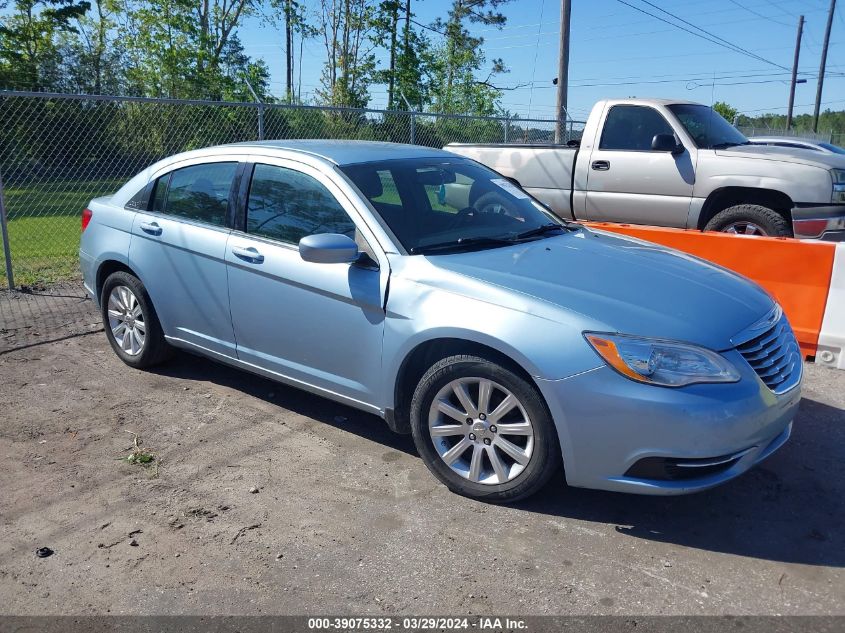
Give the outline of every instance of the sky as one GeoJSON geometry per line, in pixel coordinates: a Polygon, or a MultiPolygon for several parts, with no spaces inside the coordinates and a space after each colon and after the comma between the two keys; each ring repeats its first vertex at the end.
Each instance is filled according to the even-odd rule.
{"type": "MultiPolygon", "coordinates": [[[[708,104],[723,100],[750,117],[770,112],[786,114],[798,16],[805,16],[798,77],[808,79],[796,88],[795,113],[812,113],[829,0],[572,0],[569,105],[570,118],[584,120],[597,99],[616,97],[659,97],[685,99],[708,104]],[[659,8],[679,16],[683,28],[696,32],[692,25],[707,30],[717,42],[708,41],[627,6],[632,5],[667,20],[672,19],[659,8]],[[746,50],[744,54],[717,44],[722,40],[746,50]]],[[[508,20],[505,28],[471,27],[472,34],[484,36],[483,49],[488,60],[502,58],[510,73],[496,77],[495,84],[506,88],[501,101],[504,108],[522,117],[553,118],[556,95],[552,81],[557,73],[560,0],[512,0],[500,8],[508,20]]],[[[249,18],[240,31],[248,55],[266,60],[271,72],[271,93],[279,95],[284,91],[284,44],[281,30],[264,25],[267,21],[258,16],[249,18]]],[[[845,110],[845,3],[840,1],[834,16],[821,109],[845,110]]],[[[307,98],[318,88],[325,54],[322,38],[305,41],[302,69],[302,94],[307,98]]],[[[427,23],[447,14],[449,0],[412,0],[417,22],[427,23]]],[[[384,107],[387,99],[384,86],[372,86],[370,107],[384,107]]],[[[314,12],[320,0],[302,0],[314,12]]]]}

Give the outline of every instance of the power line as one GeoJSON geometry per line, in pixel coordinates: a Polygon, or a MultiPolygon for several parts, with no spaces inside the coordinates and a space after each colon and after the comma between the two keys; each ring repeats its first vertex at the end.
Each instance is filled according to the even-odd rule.
{"type": "Polygon", "coordinates": [[[646,0],[639,0],[643,3],[656,9],[678,21],[683,23],[701,32],[693,31],[682,26],[669,21],[659,16],[649,12],[624,0],[616,0],[618,2],[656,19],[700,38],[728,49],[754,58],[765,63],[775,66],[784,70],[789,70],[788,68],[764,58],[754,53],[736,45],[710,32],[705,30],[678,16],[646,0]]]}
{"type": "Polygon", "coordinates": [[[791,28],[791,25],[781,22],[763,14],[756,11],[749,7],[742,4],[736,0],[728,0],[733,4],[748,12],[761,18],[776,24],[787,27],[791,28]]]}

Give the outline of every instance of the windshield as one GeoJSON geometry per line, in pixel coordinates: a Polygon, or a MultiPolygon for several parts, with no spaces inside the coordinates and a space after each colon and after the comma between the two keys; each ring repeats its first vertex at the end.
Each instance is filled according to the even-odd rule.
{"type": "Polygon", "coordinates": [[[347,165],[341,168],[373,206],[401,243],[411,254],[480,248],[491,248],[555,234],[565,229],[563,222],[522,190],[500,175],[470,160],[457,158],[453,159],[424,158],[420,159],[403,159],[347,165]]]}
{"type": "Polygon", "coordinates": [[[827,143],[822,142],[818,145],[830,151],[839,154],[845,154],[845,148],[834,145],[827,143]]]}
{"type": "Polygon", "coordinates": [[[718,149],[732,146],[749,144],[748,139],[713,109],[704,105],[694,104],[672,104],[667,107],[678,119],[700,149],[718,149]]]}

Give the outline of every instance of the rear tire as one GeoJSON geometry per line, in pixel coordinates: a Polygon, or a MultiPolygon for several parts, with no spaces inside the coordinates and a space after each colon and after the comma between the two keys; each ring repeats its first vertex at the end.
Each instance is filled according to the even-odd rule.
{"type": "Polygon", "coordinates": [[[107,337],[114,351],[123,362],[134,368],[142,369],[161,363],[172,355],[172,348],[166,341],[159,321],[149,296],[142,282],[136,276],[124,271],[118,271],[108,276],[103,285],[100,300],[102,318],[107,337]]]}
{"type": "Polygon", "coordinates": [[[445,358],[433,365],[420,380],[411,402],[411,427],[417,450],[432,473],[452,491],[463,496],[495,503],[513,502],[536,493],[561,466],[561,453],[555,428],[550,414],[537,388],[523,377],[505,367],[480,357],[462,355],[445,358]]]}
{"type": "Polygon", "coordinates": [[[704,230],[753,235],[760,235],[778,237],[792,237],[792,231],[789,223],[783,215],[769,208],[760,205],[750,204],[739,204],[720,211],[706,225],[704,230]]]}

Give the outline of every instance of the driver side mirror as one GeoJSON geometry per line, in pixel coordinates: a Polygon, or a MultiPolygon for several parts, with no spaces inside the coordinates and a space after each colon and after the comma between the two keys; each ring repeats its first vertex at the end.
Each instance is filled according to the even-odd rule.
{"type": "Polygon", "coordinates": [[[656,134],[652,140],[651,147],[652,151],[670,152],[674,155],[681,154],[684,150],[684,146],[678,142],[673,134],[656,134]]]}
{"type": "Polygon", "coordinates": [[[303,237],[298,244],[300,256],[305,261],[315,263],[354,263],[360,258],[358,247],[354,240],[345,235],[339,234],[316,234],[303,237]]]}

